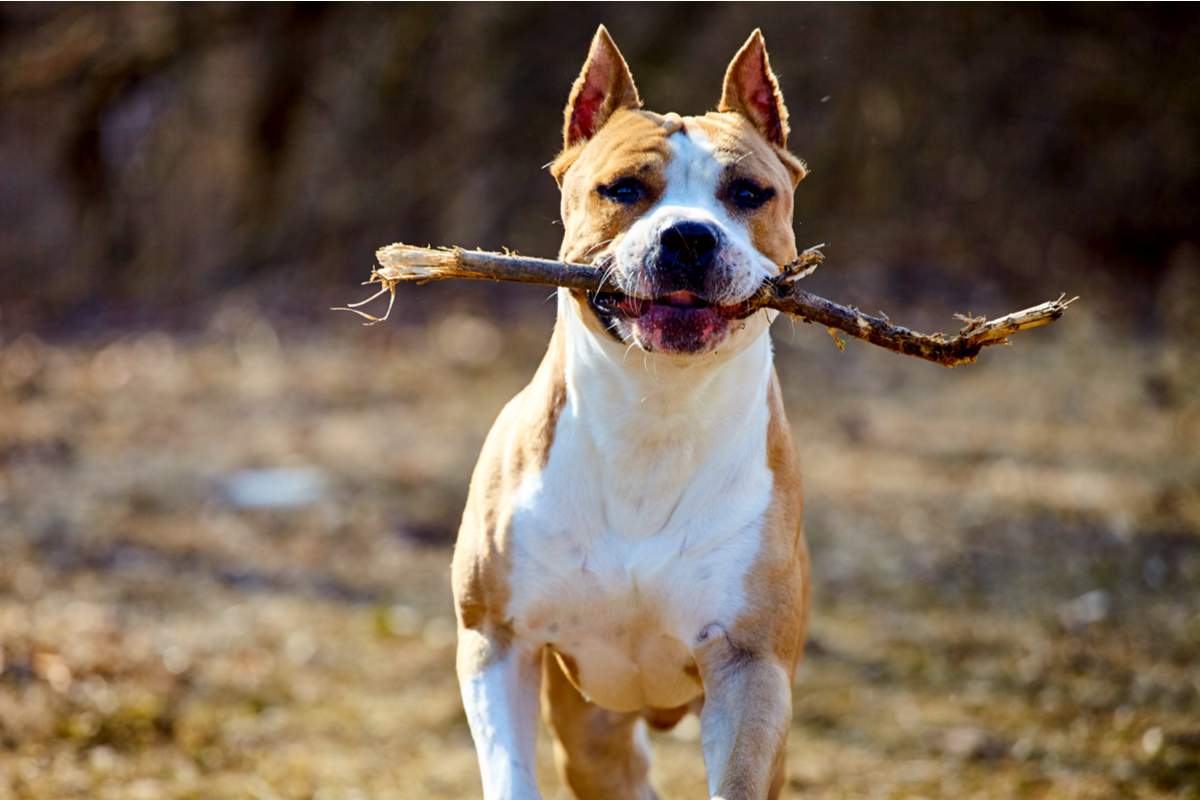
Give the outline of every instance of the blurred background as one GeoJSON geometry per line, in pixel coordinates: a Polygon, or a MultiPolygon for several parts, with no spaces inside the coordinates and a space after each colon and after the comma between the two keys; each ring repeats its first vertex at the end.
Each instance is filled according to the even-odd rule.
{"type": "MultiPolygon", "coordinates": [[[[1068,293],[1083,295],[1064,320],[953,372],[850,342],[842,353],[822,330],[782,319],[775,327],[778,366],[806,475],[806,526],[814,558],[814,633],[797,679],[788,796],[910,798],[1200,797],[1200,71],[1200,14],[1191,6],[463,5],[3,5],[0,18],[0,798],[477,798],[477,770],[454,679],[448,560],[470,470],[495,412],[532,374],[553,324],[553,304],[540,288],[463,284],[404,289],[389,323],[369,329],[326,309],[360,297],[375,247],[394,241],[502,248],[548,257],[558,251],[557,190],[544,168],[560,146],[561,110],[597,23],[609,25],[650,108],[696,114],[715,106],[725,65],[752,29],[762,27],[792,115],[791,146],[812,168],[796,195],[799,244],[827,243],[828,260],[808,288],[924,329],[955,330],[954,312],[998,314],[1068,293]]],[[[654,738],[656,782],[665,798],[705,796],[696,724],[654,738]]],[[[557,792],[543,739],[543,786],[557,792]]]]}

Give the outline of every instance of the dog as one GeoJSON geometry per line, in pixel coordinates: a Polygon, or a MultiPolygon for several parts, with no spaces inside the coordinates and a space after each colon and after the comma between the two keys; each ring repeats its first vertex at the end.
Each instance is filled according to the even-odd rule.
{"type": "Polygon", "coordinates": [[[487,800],[538,798],[534,753],[539,705],[552,732],[559,775],[578,799],[652,798],[646,725],[668,729],[689,711],[698,713],[710,795],[731,800],[777,798],[783,785],[793,677],[803,648],[809,613],[809,561],[802,529],[801,478],[773,364],[769,328],[776,311],[747,312],[746,299],[798,254],[792,229],[793,194],[807,167],[787,150],[788,114],[760,30],[752,34],[728,66],[717,111],[698,116],[646,112],[622,54],[601,25],[566,104],[562,151],[549,169],[561,189],[562,259],[604,269],[620,289],[608,293],[558,289],[556,324],[545,356],[530,383],[504,407],[486,439],[471,484],[451,568],[458,628],[456,667],[487,800]]]}

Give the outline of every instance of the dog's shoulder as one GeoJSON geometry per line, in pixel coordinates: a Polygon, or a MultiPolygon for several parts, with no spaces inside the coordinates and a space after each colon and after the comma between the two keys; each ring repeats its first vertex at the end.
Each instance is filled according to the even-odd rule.
{"type": "Polygon", "coordinates": [[[803,510],[801,470],[787,419],[778,377],[773,372],[768,396],[769,416],[767,442],[767,461],[773,477],[772,499],[765,515],[759,552],[747,571],[745,581],[747,605],[733,627],[737,638],[757,650],[774,652],[781,662],[794,668],[800,657],[809,615],[810,561],[803,530],[803,510]]]}
{"type": "Polygon", "coordinates": [[[496,625],[504,624],[503,616],[509,594],[508,577],[511,570],[511,549],[509,532],[516,496],[522,483],[544,467],[551,451],[558,418],[566,399],[563,336],[556,325],[548,350],[530,383],[508,402],[498,416],[486,438],[472,477],[452,563],[452,582],[462,624],[471,629],[489,621],[496,625]]]}

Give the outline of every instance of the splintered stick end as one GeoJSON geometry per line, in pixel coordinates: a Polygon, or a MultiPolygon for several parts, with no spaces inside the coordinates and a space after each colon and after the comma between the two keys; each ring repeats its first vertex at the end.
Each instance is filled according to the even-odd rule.
{"type": "Polygon", "coordinates": [[[440,278],[453,277],[453,271],[459,261],[458,248],[430,248],[396,243],[381,248],[375,252],[379,265],[373,274],[385,281],[399,282],[436,280],[440,278]]]}
{"type": "Polygon", "coordinates": [[[791,283],[809,276],[824,262],[824,255],[822,248],[826,245],[822,243],[810,247],[801,252],[796,259],[782,266],[780,274],[775,280],[785,283],[791,283]]]}
{"type": "Polygon", "coordinates": [[[377,264],[365,285],[380,283],[381,288],[372,295],[360,301],[331,309],[337,311],[348,311],[365,319],[364,325],[370,326],[387,320],[394,305],[397,285],[402,282],[420,282],[452,277],[459,258],[457,248],[442,248],[438,249],[395,243],[376,250],[377,264]],[[389,294],[389,300],[384,316],[376,316],[359,308],[377,299],[385,293],[389,294]]]}

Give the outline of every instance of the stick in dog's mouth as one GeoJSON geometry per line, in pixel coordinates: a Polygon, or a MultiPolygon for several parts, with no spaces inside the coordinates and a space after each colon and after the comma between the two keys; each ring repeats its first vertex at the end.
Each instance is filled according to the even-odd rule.
{"type": "Polygon", "coordinates": [[[749,316],[761,307],[748,300],[728,305],[715,304],[689,291],[676,291],[651,298],[636,296],[618,292],[588,292],[588,301],[609,315],[633,318],[642,316],[654,306],[665,306],[680,310],[708,310],[728,320],[738,320],[749,316]]]}
{"type": "Polygon", "coordinates": [[[965,323],[956,336],[948,337],[942,333],[924,334],[892,323],[884,316],[873,316],[807,292],[796,284],[823,263],[821,244],[804,250],[796,260],[782,267],[780,274],[765,282],[753,297],[733,306],[714,306],[689,292],[675,293],[651,300],[627,296],[612,279],[612,271],[597,266],[518,256],[510,252],[500,253],[452,248],[427,248],[398,243],[381,248],[376,253],[379,264],[364,284],[381,284],[380,290],[364,300],[337,309],[358,314],[368,326],[388,319],[394,304],[396,285],[407,282],[421,283],[452,278],[517,282],[559,286],[589,292],[589,298],[623,314],[638,311],[650,304],[664,304],[679,308],[712,308],[732,319],[746,316],[762,308],[773,308],[800,319],[871,342],[880,347],[951,367],[975,361],[983,347],[1005,343],[1015,333],[1047,325],[1061,317],[1076,298],[1065,296],[993,319],[959,316],[965,323]],[[385,293],[390,294],[386,313],[381,318],[359,309],[385,293]]]}

